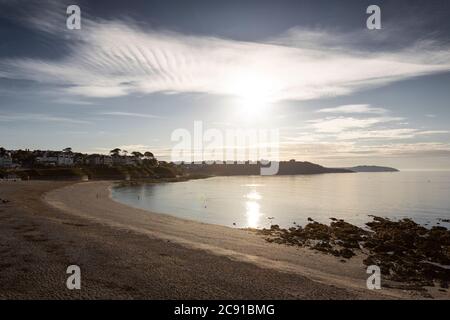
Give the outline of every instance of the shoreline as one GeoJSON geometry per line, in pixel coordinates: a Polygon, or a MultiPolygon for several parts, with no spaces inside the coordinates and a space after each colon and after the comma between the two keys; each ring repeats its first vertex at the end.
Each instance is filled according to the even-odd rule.
{"type": "MultiPolygon", "coordinates": [[[[309,276],[317,281],[332,283],[336,285],[342,285],[359,289],[361,289],[360,283],[360,278],[340,279],[336,279],[336,277],[348,277],[348,273],[344,276],[342,273],[330,274],[328,270],[325,274],[322,269],[316,266],[312,269],[305,265],[304,260],[297,264],[298,261],[283,261],[283,258],[277,261],[275,265],[273,260],[272,262],[269,254],[254,256],[249,261],[247,256],[241,261],[253,263],[261,267],[267,268],[267,267],[286,272],[291,272],[309,276]]],[[[282,246],[286,249],[286,246],[293,246],[296,250],[303,251],[299,254],[305,255],[305,250],[309,251],[314,248],[314,245],[299,246],[295,246],[295,241],[287,242],[288,238],[281,237],[277,240],[282,240],[281,242],[273,241],[278,239],[273,237],[273,233],[284,230],[284,234],[290,234],[288,230],[279,228],[276,224],[274,229],[270,228],[269,229],[235,228],[228,226],[213,224],[196,220],[191,220],[187,218],[182,218],[169,214],[165,213],[162,215],[166,215],[176,220],[183,220],[208,226],[224,227],[229,230],[239,230],[252,235],[256,234],[265,239],[265,246],[268,246],[272,242],[282,246]],[[270,236],[267,239],[267,231],[269,231],[270,236]]],[[[385,282],[386,287],[394,289],[394,292],[384,293],[397,297],[404,297],[403,293],[395,292],[399,290],[407,290],[408,286],[416,288],[411,290],[418,290],[426,297],[433,297],[427,291],[424,286],[421,288],[415,284],[391,281],[386,279],[385,282]]],[[[327,250],[319,249],[318,251],[314,251],[314,253],[319,253],[318,261],[319,265],[323,265],[321,259],[322,253],[328,252],[338,258],[340,263],[349,263],[351,260],[347,256],[345,260],[341,258],[345,255],[340,254],[336,254],[335,250],[327,250]]],[[[350,258],[354,260],[356,255],[357,263],[360,263],[364,259],[372,259],[372,254],[369,258],[369,252],[365,250],[358,252],[348,250],[345,245],[346,250],[351,252],[350,258]]],[[[110,201],[111,200],[119,204],[145,211],[151,214],[156,214],[149,209],[143,209],[122,203],[120,201],[113,198],[112,191],[115,186],[111,184],[108,188],[110,201]]],[[[346,226],[352,229],[359,228],[341,220],[333,218],[333,221],[339,221],[346,226]]],[[[441,290],[435,285],[435,287],[428,287],[429,291],[441,290]]],[[[203,248],[199,243],[194,243],[194,247],[203,248]]],[[[212,253],[218,254],[222,250],[216,250],[212,253]]],[[[236,252],[230,252],[231,256],[235,256],[236,252]]],[[[239,250],[243,249],[243,252],[247,253],[245,248],[239,248],[239,250]]],[[[367,268],[367,263],[363,263],[363,267],[367,268]]],[[[238,254],[237,259],[242,258],[242,256],[238,254]]],[[[338,239],[338,241],[348,241],[343,239],[338,239]]],[[[330,261],[322,261],[325,263],[330,263],[330,261]]],[[[352,268],[358,269],[353,264],[352,268]]],[[[331,261],[332,265],[337,261],[331,261]]],[[[227,252],[223,254],[227,257],[227,252]]],[[[441,296],[440,291],[437,296],[441,296]]],[[[181,235],[182,231],[183,230],[179,230],[181,235]]],[[[350,237],[355,236],[353,233],[350,237]]],[[[312,220],[315,224],[318,223],[312,220]]],[[[382,218],[375,217],[375,218],[382,219],[382,218]]],[[[361,231],[364,229],[358,229],[361,231]]],[[[326,253],[325,256],[329,256],[326,253]]],[[[365,289],[364,286],[361,288],[365,289]]],[[[277,250],[277,248],[272,249],[277,250]]]]}
{"type": "MultiPolygon", "coordinates": [[[[0,224],[2,243],[0,257],[6,267],[4,274],[6,280],[1,280],[0,298],[94,298],[193,299],[387,299],[407,298],[424,299],[419,293],[385,288],[375,291],[366,289],[366,274],[362,262],[363,257],[356,256],[344,263],[337,258],[307,249],[269,244],[261,237],[249,231],[185,220],[163,214],[153,213],[121,204],[109,198],[109,190],[113,185],[113,181],[89,182],[27,182],[0,182],[0,191],[3,198],[10,199],[12,203],[6,208],[0,207],[0,217],[5,223],[0,224]],[[64,286],[66,266],[75,263],[88,270],[87,288],[79,293],[66,290],[64,286]],[[41,278],[43,272],[52,274],[51,278],[61,278],[57,283],[41,278]],[[15,266],[18,258],[23,269],[17,270],[15,266]],[[39,271],[30,275],[30,269],[39,271]],[[24,278],[23,283],[16,281],[24,278]]],[[[448,295],[438,294],[434,297],[448,299],[448,295]]]]}
{"type": "MultiPolygon", "coordinates": [[[[352,289],[364,296],[366,290],[366,281],[367,277],[361,256],[356,256],[344,263],[335,257],[315,252],[305,248],[297,248],[268,243],[261,237],[248,230],[204,223],[149,211],[128,206],[112,199],[110,195],[114,182],[89,182],[78,184],[52,191],[44,196],[47,202],[60,209],[118,228],[123,228],[154,237],[174,242],[192,249],[207,251],[207,253],[228,258],[281,272],[295,273],[321,283],[325,283],[352,289]],[[74,205],[74,201],[69,201],[68,197],[80,192],[87,203],[83,206],[74,205]],[[94,210],[98,213],[100,205],[105,212],[101,214],[93,214],[94,210]],[[94,200],[89,195],[99,194],[99,199],[94,200]],[[120,217],[120,212],[127,212],[126,219],[120,217]],[[86,215],[87,210],[92,213],[86,215]],[[85,206],[91,206],[90,210],[85,206]]],[[[406,297],[402,291],[388,289],[382,294],[394,298],[406,297]]]]}

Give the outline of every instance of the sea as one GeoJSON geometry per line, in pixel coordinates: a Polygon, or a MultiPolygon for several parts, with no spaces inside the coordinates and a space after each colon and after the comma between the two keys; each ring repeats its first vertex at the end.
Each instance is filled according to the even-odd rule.
{"type": "Polygon", "coordinates": [[[112,195],[114,200],[133,207],[164,214],[205,223],[241,228],[266,228],[274,224],[284,228],[306,224],[309,218],[322,223],[329,223],[331,218],[341,219],[359,226],[364,226],[366,222],[371,221],[371,215],[385,217],[395,220],[409,218],[428,227],[439,225],[449,228],[450,224],[444,220],[450,219],[450,171],[402,171],[400,172],[347,173],[283,176],[246,176],[216,177],[178,182],[151,184],[113,188],[112,195]]]}

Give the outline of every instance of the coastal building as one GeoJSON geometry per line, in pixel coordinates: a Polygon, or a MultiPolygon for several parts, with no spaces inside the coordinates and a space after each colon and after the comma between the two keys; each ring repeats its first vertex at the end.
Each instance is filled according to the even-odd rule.
{"type": "Polygon", "coordinates": [[[46,154],[42,156],[36,158],[36,162],[39,164],[50,166],[56,166],[57,162],[57,157],[55,156],[50,156],[46,154]]]}
{"type": "Polygon", "coordinates": [[[57,164],[60,166],[72,166],[74,163],[74,158],[72,154],[68,153],[58,153],[57,158],[57,164]]]}
{"type": "Polygon", "coordinates": [[[3,168],[11,168],[13,165],[12,159],[10,154],[6,154],[2,156],[0,156],[0,167],[3,168]]]}
{"type": "Polygon", "coordinates": [[[36,158],[37,163],[44,165],[51,166],[72,166],[74,163],[74,159],[73,154],[69,153],[59,152],[55,152],[51,153],[47,152],[41,156],[36,158]]]}
{"type": "Polygon", "coordinates": [[[96,154],[88,156],[87,160],[89,165],[90,165],[99,166],[97,165],[112,166],[113,164],[113,160],[111,156],[101,155],[96,154]]]}

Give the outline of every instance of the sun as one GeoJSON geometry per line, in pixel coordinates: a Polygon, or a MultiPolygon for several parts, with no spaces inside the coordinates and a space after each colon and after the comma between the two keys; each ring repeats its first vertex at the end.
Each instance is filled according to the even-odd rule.
{"type": "Polygon", "coordinates": [[[254,94],[247,92],[246,94],[239,97],[238,100],[238,109],[241,115],[245,116],[246,118],[257,117],[261,117],[266,111],[268,102],[256,92],[254,94]]]}
{"type": "Polygon", "coordinates": [[[270,105],[272,98],[271,96],[274,88],[271,81],[266,77],[256,74],[241,74],[237,79],[234,86],[234,94],[237,98],[237,102],[238,116],[242,117],[243,120],[253,120],[263,118],[267,115],[269,105],[270,105]]]}

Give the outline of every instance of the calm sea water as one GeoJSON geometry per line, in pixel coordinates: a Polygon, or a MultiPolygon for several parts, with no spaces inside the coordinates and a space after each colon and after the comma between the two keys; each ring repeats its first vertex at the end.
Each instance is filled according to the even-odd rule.
{"type": "MultiPolygon", "coordinates": [[[[227,226],[263,228],[270,226],[271,223],[286,227],[292,226],[294,222],[302,225],[306,223],[308,216],[319,222],[328,223],[330,217],[340,218],[360,226],[371,219],[367,215],[376,215],[394,218],[409,217],[421,224],[435,225],[439,218],[450,218],[450,172],[397,172],[389,173],[326,174],[301,176],[267,176],[219,177],[183,182],[156,184],[113,189],[113,199],[131,206],[188,219],[227,226]]],[[[449,228],[449,223],[440,223],[449,228]]]]}

